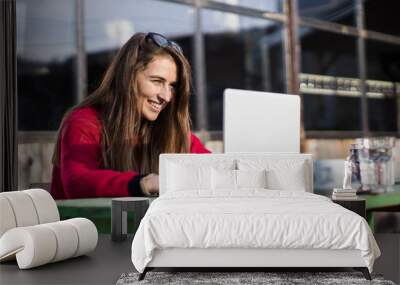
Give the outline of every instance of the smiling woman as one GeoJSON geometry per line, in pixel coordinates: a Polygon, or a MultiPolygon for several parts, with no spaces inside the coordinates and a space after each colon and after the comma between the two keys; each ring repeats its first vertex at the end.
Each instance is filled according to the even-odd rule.
{"type": "Polygon", "coordinates": [[[208,153],[198,138],[191,133],[189,113],[190,75],[190,67],[180,47],[175,43],[156,33],[138,33],[131,37],[118,53],[107,70],[99,87],[79,104],[66,113],[60,127],[57,141],[53,156],[53,168],[51,192],[55,199],[94,197],[138,196],[158,194],[158,162],[160,153],[208,153]]]}
{"type": "Polygon", "coordinates": [[[173,98],[175,94],[176,78],[177,71],[175,62],[174,62],[173,58],[165,56],[157,56],[148,65],[146,69],[138,74],[138,91],[139,95],[144,101],[142,105],[142,115],[150,121],[156,120],[159,114],[173,98]]]}

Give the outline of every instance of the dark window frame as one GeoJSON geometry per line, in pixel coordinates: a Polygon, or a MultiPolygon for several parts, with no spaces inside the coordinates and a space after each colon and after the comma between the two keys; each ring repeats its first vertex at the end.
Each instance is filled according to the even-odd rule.
{"type": "Polygon", "coordinates": [[[6,0],[0,2],[0,67],[0,127],[1,131],[0,146],[0,192],[7,191],[15,191],[18,187],[18,168],[17,117],[17,98],[16,65],[16,4],[15,0],[6,0]]]}
{"type": "MultiPolygon", "coordinates": [[[[158,0],[163,1],[191,6],[197,12],[204,8],[246,16],[281,22],[290,34],[290,25],[294,29],[296,33],[292,33],[292,40],[286,39],[286,43],[287,49],[285,53],[285,62],[291,62],[293,68],[286,72],[286,81],[287,91],[292,88],[293,84],[287,81],[294,79],[289,73],[295,71],[297,83],[301,70],[297,69],[301,54],[295,55],[299,48],[299,40],[297,36],[297,32],[301,26],[310,27],[319,30],[331,32],[355,37],[358,42],[357,54],[359,61],[359,78],[362,80],[363,100],[362,112],[363,130],[354,132],[342,131],[305,131],[305,138],[334,138],[339,139],[360,137],[367,136],[374,136],[387,135],[400,137],[400,122],[398,122],[398,127],[397,132],[373,132],[368,129],[368,112],[366,104],[365,86],[366,74],[365,41],[368,39],[398,45],[400,46],[400,37],[370,30],[367,30],[364,26],[365,19],[364,10],[364,2],[361,0],[356,0],[355,5],[357,20],[357,26],[350,26],[299,16],[296,0],[284,0],[283,4],[287,6],[282,13],[261,10],[237,5],[233,5],[209,0],[158,0]],[[288,54],[290,49],[293,55],[288,54]]],[[[207,110],[205,78],[204,65],[204,46],[202,38],[201,23],[197,18],[194,37],[195,46],[196,66],[200,72],[197,72],[195,80],[197,89],[199,89],[199,103],[196,110],[197,116],[204,116],[207,110]]],[[[222,131],[207,131],[207,120],[203,118],[195,127],[195,130],[210,132],[210,138],[222,139],[222,131]]],[[[29,137],[40,139],[38,135],[44,132],[23,132],[23,134],[19,134],[19,141],[27,141],[29,137]]],[[[46,137],[48,141],[54,135],[46,137]]]]}

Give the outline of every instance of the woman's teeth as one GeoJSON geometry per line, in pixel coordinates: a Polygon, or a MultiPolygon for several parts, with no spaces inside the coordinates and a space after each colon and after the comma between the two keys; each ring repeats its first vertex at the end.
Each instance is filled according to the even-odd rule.
{"type": "Polygon", "coordinates": [[[161,108],[161,104],[156,103],[151,101],[149,101],[150,105],[156,110],[159,111],[161,108]]]}

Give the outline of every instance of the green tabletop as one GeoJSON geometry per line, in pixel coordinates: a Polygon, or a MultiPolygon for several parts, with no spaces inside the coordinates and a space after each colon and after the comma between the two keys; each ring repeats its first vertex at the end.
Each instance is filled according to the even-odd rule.
{"type": "MultiPolygon", "coordinates": [[[[61,220],[63,220],[77,217],[81,217],[86,218],[90,220],[97,226],[98,232],[104,234],[111,233],[111,212],[112,198],[90,198],[86,199],[78,199],[58,200],[56,201],[57,205],[60,215],[61,220]]],[[[128,220],[128,233],[134,232],[133,226],[134,222],[134,212],[127,212],[128,220]]],[[[150,198],[151,203],[155,198],[150,198]]]]}
{"type": "Polygon", "coordinates": [[[389,187],[383,191],[380,191],[376,193],[361,194],[360,196],[365,198],[366,200],[367,220],[373,232],[374,231],[375,225],[374,216],[374,212],[381,211],[400,211],[400,184],[396,184],[395,186],[389,187]]]}
{"type": "Polygon", "coordinates": [[[73,208],[83,208],[81,207],[90,208],[110,208],[111,206],[111,200],[114,198],[90,198],[88,199],[75,199],[57,200],[56,202],[58,207],[73,208]]]}
{"type": "MultiPolygon", "coordinates": [[[[366,204],[367,220],[372,230],[374,230],[374,212],[381,211],[400,211],[400,184],[395,184],[395,185],[387,188],[387,189],[369,193],[362,194],[358,194],[358,197],[362,198],[366,200],[366,204]]],[[[330,197],[332,193],[332,189],[315,189],[314,193],[330,197]]]]}
{"type": "Polygon", "coordinates": [[[364,197],[365,197],[366,201],[366,206],[367,210],[375,211],[380,210],[386,210],[391,207],[395,207],[400,206],[400,184],[397,184],[393,186],[388,188],[387,190],[376,193],[368,194],[362,194],[359,196],[364,197]]]}
{"type": "MultiPolygon", "coordinates": [[[[99,233],[111,233],[111,202],[112,198],[94,198],[92,199],[80,199],[58,200],[56,201],[57,205],[60,215],[60,219],[63,220],[77,217],[81,217],[86,218],[92,221],[96,226],[99,233]]],[[[133,221],[132,212],[128,217],[128,221],[133,221]]]]}

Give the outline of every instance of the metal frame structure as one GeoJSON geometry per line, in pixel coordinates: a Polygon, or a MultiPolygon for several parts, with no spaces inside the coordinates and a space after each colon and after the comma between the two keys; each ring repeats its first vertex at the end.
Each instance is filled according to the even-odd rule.
{"type": "Polygon", "coordinates": [[[75,8],[76,26],[75,35],[76,41],[77,55],[75,60],[76,78],[76,102],[81,102],[87,94],[87,59],[85,47],[84,24],[84,0],[75,0],[75,8]]]}
{"type": "Polygon", "coordinates": [[[5,191],[9,191],[17,189],[18,181],[18,174],[17,161],[18,151],[17,134],[18,130],[17,119],[17,81],[16,68],[17,64],[16,59],[16,5],[15,0],[0,1],[0,128],[1,132],[0,143],[0,192],[5,191]]]}
{"type": "MultiPolygon", "coordinates": [[[[300,42],[298,36],[299,27],[310,27],[317,30],[350,36],[357,38],[358,74],[361,81],[361,111],[362,131],[306,131],[302,138],[346,138],[363,137],[373,135],[383,135],[400,136],[400,117],[398,113],[398,132],[370,132],[368,122],[368,110],[366,92],[366,83],[367,70],[365,41],[368,39],[393,44],[400,46],[400,37],[373,31],[365,29],[364,0],[355,0],[356,18],[356,27],[299,16],[297,5],[297,0],[282,0],[283,9],[281,13],[262,10],[210,0],[158,0],[166,2],[191,6],[194,10],[194,19],[195,31],[193,38],[194,64],[197,72],[195,74],[196,98],[197,102],[196,111],[197,124],[194,129],[207,133],[207,137],[213,139],[222,139],[222,131],[208,131],[206,88],[205,51],[201,22],[201,9],[207,9],[231,13],[238,15],[275,21],[284,24],[284,42],[286,89],[288,93],[299,94],[300,55],[300,42]]],[[[80,86],[77,94],[84,94],[86,87],[85,70],[82,63],[86,61],[82,37],[77,28],[78,49],[82,52],[78,52],[77,73],[77,86],[80,86]]],[[[42,142],[44,138],[37,135],[38,132],[24,132],[19,134],[19,141],[31,141],[35,138],[42,142]]],[[[80,12],[77,16],[77,23],[82,26],[83,18],[80,12]]],[[[81,0],[76,0],[76,7],[81,6],[81,0]]],[[[52,139],[54,135],[46,135],[46,139],[52,139]]],[[[83,95],[78,95],[79,101],[83,95]]]]}
{"type": "MultiPolygon", "coordinates": [[[[365,38],[361,36],[357,36],[358,64],[358,70],[359,78],[361,79],[360,83],[361,99],[361,110],[362,112],[361,117],[363,136],[369,136],[368,108],[366,89],[367,71],[365,38]]],[[[364,9],[362,1],[357,1],[356,10],[357,27],[359,31],[364,30],[365,22],[364,9]]]]}

